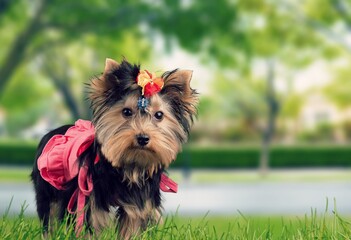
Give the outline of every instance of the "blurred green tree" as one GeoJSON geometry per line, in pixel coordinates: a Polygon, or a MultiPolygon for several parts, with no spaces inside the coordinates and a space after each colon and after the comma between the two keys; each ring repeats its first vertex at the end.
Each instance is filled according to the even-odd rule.
{"type": "MultiPolygon", "coordinates": [[[[204,111],[208,113],[217,112],[231,119],[240,117],[244,123],[255,129],[264,116],[266,120],[265,127],[258,130],[263,136],[262,156],[264,156],[274,133],[275,123],[278,113],[278,98],[281,104],[290,101],[288,96],[275,96],[276,67],[283,66],[295,71],[305,67],[317,58],[323,57],[332,58],[341,54],[340,45],[347,46],[344,40],[330,33],[330,28],[341,21],[346,27],[351,25],[347,13],[351,5],[345,0],[323,0],[323,4],[316,0],[303,3],[296,3],[292,1],[223,0],[217,1],[181,1],[167,0],[163,1],[79,0],[75,1],[59,0],[12,1],[0,0],[0,33],[2,37],[0,48],[0,90],[1,102],[22,104],[19,99],[11,95],[22,81],[15,79],[37,78],[38,83],[27,88],[28,92],[36,93],[41,89],[39,82],[49,78],[54,90],[59,91],[72,119],[88,115],[87,106],[82,104],[84,97],[77,79],[86,79],[91,73],[100,71],[102,63],[96,63],[95,59],[103,59],[107,56],[127,55],[130,60],[148,59],[156,34],[166,38],[167,48],[172,48],[172,42],[176,42],[183,48],[198,55],[207,66],[214,66],[219,76],[213,83],[220,96],[218,102],[221,107],[211,104],[210,108],[217,108],[204,111]],[[254,76],[255,68],[254,63],[257,59],[264,63],[265,73],[258,77],[254,76]],[[79,72],[68,70],[68,65],[70,69],[82,69],[79,72]],[[338,44],[330,43],[331,39],[338,44]],[[229,76],[228,71],[235,73],[229,76]]],[[[34,96],[44,99],[43,93],[34,96]]]]}
{"type": "MultiPolygon", "coordinates": [[[[77,98],[75,77],[84,75],[71,73],[68,67],[72,69],[82,61],[81,70],[89,68],[97,69],[97,64],[93,62],[88,63],[84,56],[91,54],[88,59],[102,58],[100,56],[123,55],[127,53],[129,59],[145,59],[149,54],[150,50],[145,42],[145,38],[152,38],[153,32],[151,28],[160,29],[163,34],[172,33],[184,43],[188,43],[187,48],[197,50],[197,43],[200,38],[209,37],[214,30],[216,35],[228,31],[224,29],[216,29],[219,24],[230,23],[233,15],[228,9],[228,4],[224,1],[217,4],[201,4],[197,7],[186,8],[181,6],[180,2],[170,1],[166,4],[138,1],[91,0],[85,1],[53,1],[38,0],[29,2],[22,0],[10,3],[3,1],[3,13],[0,17],[1,35],[6,36],[2,41],[2,53],[0,57],[1,66],[0,73],[0,90],[1,102],[14,101],[10,104],[21,104],[21,99],[6,97],[7,89],[15,90],[18,86],[11,88],[9,82],[15,78],[37,78],[39,74],[41,80],[48,78],[54,87],[60,94],[65,105],[73,119],[87,115],[87,107],[81,108],[81,97],[77,98]],[[208,13],[214,10],[218,17],[219,22],[212,23],[212,29],[208,29],[209,18],[208,13]],[[204,21],[191,21],[196,15],[204,21]],[[22,66],[28,70],[23,70],[22,75],[17,73],[22,66]],[[185,26],[192,22],[194,26],[185,26]],[[128,44],[128,49],[122,49],[128,44]],[[179,12],[181,15],[172,15],[179,12]],[[198,36],[200,29],[202,34],[198,36]],[[95,48],[96,51],[88,51],[95,48]],[[36,72],[32,72],[33,66],[36,72]],[[71,51],[75,53],[72,57],[71,51]],[[220,14],[224,11],[225,15],[220,14]]],[[[34,84],[28,91],[37,86],[39,91],[40,86],[34,84]]],[[[21,80],[13,83],[22,84],[21,80]]]]}
{"type": "Polygon", "coordinates": [[[335,72],[333,81],[329,81],[331,82],[323,88],[323,93],[328,97],[341,109],[345,109],[350,107],[351,99],[350,88],[351,90],[351,83],[350,79],[351,73],[351,69],[348,67],[341,67],[343,68],[338,68],[334,70],[335,72]]]}
{"type": "MultiPolygon", "coordinates": [[[[269,164],[269,146],[274,134],[276,119],[278,115],[279,104],[275,91],[275,75],[277,65],[288,67],[294,71],[304,68],[317,59],[323,57],[331,59],[337,56],[340,52],[338,45],[331,44],[320,31],[320,27],[327,18],[330,26],[341,18],[334,8],[323,7],[323,16],[317,19],[309,15],[314,10],[319,11],[320,1],[308,1],[314,4],[295,3],[290,1],[246,1],[192,1],[185,7],[177,1],[164,1],[173,10],[162,13],[162,21],[157,21],[166,37],[177,38],[181,46],[191,51],[199,52],[203,59],[211,63],[215,62],[220,70],[235,69],[241,83],[252,89],[251,81],[254,70],[253,61],[259,59],[266,63],[266,75],[260,77],[266,81],[265,91],[251,91],[257,96],[247,95],[248,91],[243,91],[243,87],[236,88],[233,79],[226,78],[225,83],[216,80],[214,83],[220,91],[221,98],[226,99],[223,110],[229,113],[240,109],[241,115],[251,119],[259,120],[261,115],[266,115],[266,125],[262,131],[261,171],[265,172],[269,164]],[[261,103],[266,101],[266,108],[253,99],[262,99],[261,103]],[[174,29],[169,27],[173,22],[177,23],[174,29]],[[193,16],[196,21],[190,21],[189,16],[193,16]],[[264,108],[267,114],[261,114],[264,108]],[[332,15],[329,19],[325,15],[332,15]]],[[[329,5],[336,5],[330,0],[326,0],[329,5]]],[[[279,100],[288,100],[289,96],[285,96],[279,100]]]]}
{"type": "Polygon", "coordinates": [[[1,64],[0,73],[0,88],[1,104],[8,110],[8,122],[11,126],[11,119],[15,116],[19,116],[15,109],[22,108],[22,117],[26,124],[17,121],[19,130],[35,120],[38,116],[33,111],[30,117],[23,114],[23,109],[29,112],[31,108],[36,109],[40,106],[36,103],[42,101],[53,93],[41,84],[34,84],[39,80],[50,79],[54,89],[59,93],[73,120],[81,117],[85,117],[89,114],[87,101],[82,100],[87,97],[81,91],[81,79],[87,79],[92,72],[101,72],[102,64],[94,62],[95,58],[114,56],[128,55],[128,59],[137,60],[146,58],[149,53],[148,45],[140,35],[139,24],[152,15],[148,6],[143,2],[134,7],[132,1],[53,1],[36,0],[32,1],[0,2],[1,9],[0,22],[2,39],[0,60],[1,64]],[[27,86],[24,96],[19,90],[23,88],[27,86]],[[41,91],[49,91],[46,93],[36,94],[41,91]],[[84,70],[89,70],[89,74],[84,74],[84,70]],[[80,69],[80,72],[75,71],[71,69],[80,69]],[[8,108],[14,105],[18,108],[8,108]]]}

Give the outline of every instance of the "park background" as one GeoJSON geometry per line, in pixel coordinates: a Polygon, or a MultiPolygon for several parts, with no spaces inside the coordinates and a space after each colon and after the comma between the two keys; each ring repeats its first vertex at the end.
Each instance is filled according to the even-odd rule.
{"type": "Polygon", "coordinates": [[[186,0],[150,1],[88,0],[84,1],[0,0],[0,166],[3,182],[16,181],[22,173],[26,182],[33,160],[36,146],[41,136],[49,130],[61,125],[74,122],[78,118],[89,119],[91,115],[85,84],[94,76],[102,72],[106,57],[120,61],[125,57],[129,62],[141,63],[141,67],[159,73],[177,68],[194,70],[192,85],[200,94],[199,113],[194,125],[189,142],[172,167],[177,180],[181,182],[195,181],[205,184],[219,182],[224,184],[251,181],[258,183],[271,180],[278,181],[292,180],[333,181],[351,182],[351,93],[351,16],[351,4],[348,0],[270,1],[238,0],[204,1],[186,0]]]}

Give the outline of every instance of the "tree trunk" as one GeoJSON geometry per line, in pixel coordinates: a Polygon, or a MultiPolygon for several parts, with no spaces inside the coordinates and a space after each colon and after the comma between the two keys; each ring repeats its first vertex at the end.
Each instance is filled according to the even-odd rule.
{"type": "Polygon", "coordinates": [[[32,39],[41,29],[41,17],[47,5],[48,0],[38,0],[38,6],[37,10],[25,29],[15,40],[7,54],[0,70],[0,97],[1,93],[5,89],[6,85],[12,76],[12,75],[23,59],[28,45],[32,39]]]}
{"type": "Polygon", "coordinates": [[[277,101],[275,94],[274,77],[275,79],[274,72],[274,64],[273,60],[267,60],[267,67],[268,71],[267,76],[267,94],[266,96],[268,108],[268,113],[267,124],[266,128],[263,133],[262,142],[261,152],[260,157],[260,164],[259,168],[261,176],[267,176],[269,168],[270,152],[270,146],[275,130],[275,123],[279,107],[279,103],[277,101]]]}
{"type": "Polygon", "coordinates": [[[60,79],[56,76],[51,75],[50,77],[55,85],[56,89],[60,92],[63,98],[65,104],[70,112],[71,116],[73,119],[74,120],[81,118],[81,116],[78,105],[72,93],[67,85],[60,79]]]}
{"type": "Polygon", "coordinates": [[[66,75],[66,72],[62,72],[62,74],[57,73],[56,71],[57,69],[45,62],[42,68],[45,73],[48,77],[53,83],[55,87],[61,95],[66,106],[70,113],[73,120],[76,120],[82,117],[79,110],[79,106],[74,96],[69,87],[68,80],[66,79],[70,78],[66,75]]]}

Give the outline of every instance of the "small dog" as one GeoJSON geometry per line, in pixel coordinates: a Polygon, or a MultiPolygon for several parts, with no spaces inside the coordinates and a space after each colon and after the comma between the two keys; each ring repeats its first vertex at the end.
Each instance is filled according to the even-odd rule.
{"type": "Polygon", "coordinates": [[[124,59],[120,64],[111,59],[106,59],[105,69],[101,76],[93,78],[89,87],[89,97],[93,114],[92,122],[82,120],[78,120],[75,125],[68,125],[55,129],[44,136],[39,144],[31,177],[35,188],[37,211],[46,235],[54,220],[63,220],[66,215],[70,213],[69,217],[76,225],[77,235],[84,225],[97,235],[104,228],[116,225],[120,238],[128,239],[146,229],[147,225],[157,223],[161,217],[161,195],[160,190],[176,192],[176,184],[165,175],[165,171],[181,149],[181,145],[186,142],[195,114],[198,101],[197,92],[190,87],[192,72],[187,70],[175,70],[164,73],[161,78],[146,70],[140,71],[140,65],[131,64],[124,59]]]}

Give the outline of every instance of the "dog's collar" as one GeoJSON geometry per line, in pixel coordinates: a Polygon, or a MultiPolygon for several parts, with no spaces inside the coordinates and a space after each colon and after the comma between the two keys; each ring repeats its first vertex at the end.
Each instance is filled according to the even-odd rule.
{"type": "Polygon", "coordinates": [[[163,192],[168,192],[177,193],[178,189],[178,184],[171,179],[165,174],[164,173],[161,175],[160,188],[163,192]]]}
{"type": "MultiPolygon", "coordinates": [[[[78,188],[75,190],[70,199],[67,208],[68,212],[72,214],[77,214],[76,223],[76,234],[78,235],[83,227],[85,214],[85,198],[89,196],[93,189],[93,182],[91,177],[88,173],[88,166],[84,161],[81,167],[76,159],[93,144],[95,137],[95,130],[93,125],[90,121],[82,120],[77,120],[74,126],[68,129],[65,135],[54,135],[47,143],[37,161],[38,168],[43,179],[45,180],[58,190],[64,190],[66,183],[76,177],[78,178],[78,188]],[[76,206],[76,210],[74,210],[74,206],[76,206]]],[[[173,181],[164,174],[161,174],[160,189],[165,192],[171,192],[176,193],[178,189],[177,183],[173,181]]],[[[94,164],[98,163],[99,159],[98,154],[94,160],[94,164]]]]}

